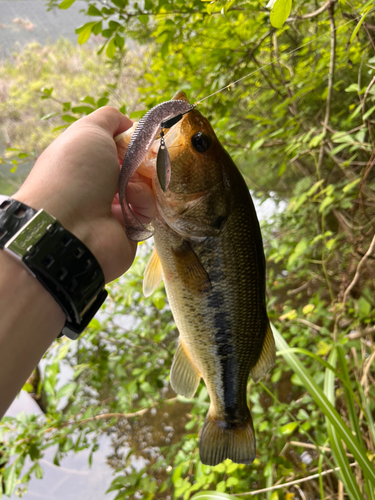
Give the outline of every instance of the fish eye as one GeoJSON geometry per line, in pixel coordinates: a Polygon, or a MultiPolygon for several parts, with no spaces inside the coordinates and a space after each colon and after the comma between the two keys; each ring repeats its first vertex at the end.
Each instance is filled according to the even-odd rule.
{"type": "Polygon", "coordinates": [[[194,148],[197,152],[202,153],[206,152],[210,146],[212,142],[211,137],[201,132],[197,132],[191,139],[192,144],[194,148]]]}

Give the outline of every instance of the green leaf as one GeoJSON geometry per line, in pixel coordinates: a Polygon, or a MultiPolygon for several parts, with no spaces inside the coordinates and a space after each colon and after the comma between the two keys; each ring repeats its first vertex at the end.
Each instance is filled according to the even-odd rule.
{"type": "Polygon", "coordinates": [[[99,9],[93,5],[91,4],[88,9],[86,13],[87,15],[92,16],[100,16],[102,15],[99,9]]]}
{"type": "Polygon", "coordinates": [[[53,91],[53,87],[49,88],[43,87],[42,89],[41,87],[41,92],[47,95],[47,96],[51,96],[53,91]]]}
{"type": "Polygon", "coordinates": [[[357,83],[352,83],[350,86],[345,89],[345,92],[357,92],[359,91],[359,87],[357,83]]]}
{"type": "Polygon", "coordinates": [[[335,198],[331,196],[326,196],[322,202],[321,203],[318,211],[322,213],[327,207],[333,203],[335,198]]]}
{"type": "Polygon", "coordinates": [[[210,16],[211,15],[215,7],[216,1],[211,1],[206,7],[207,12],[210,16]]]}
{"type": "Polygon", "coordinates": [[[72,395],[77,387],[77,383],[73,382],[65,385],[57,391],[56,398],[59,399],[63,397],[68,397],[72,395]]]}
{"type": "Polygon", "coordinates": [[[76,33],[79,35],[77,40],[80,45],[82,45],[87,42],[90,37],[93,28],[95,24],[97,24],[95,21],[93,22],[89,22],[77,29],[76,28],[76,33]]]}
{"type": "Polygon", "coordinates": [[[120,8],[121,9],[125,8],[126,0],[111,0],[113,4],[120,8]]]}
{"type": "Polygon", "coordinates": [[[59,8],[65,10],[69,8],[75,1],[76,0],[64,0],[59,4],[59,8]]]}
{"type": "Polygon", "coordinates": [[[237,0],[226,0],[226,2],[224,6],[224,14],[227,14],[228,11],[235,2],[237,0]]]}
{"type": "Polygon", "coordinates": [[[278,176],[281,177],[284,173],[286,169],[286,163],[284,160],[280,166],[278,172],[278,176]]]}
{"type": "Polygon", "coordinates": [[[282,28],[285,22],[289,16],[291,10],[292,2],[291,0],[269,0],[271,1],[267,4],[267,8],[272,8],[270,16],[271,25],[277,29],[282,28]]]}
{"type": "Polygon", "coordinates": [[[359,317],[363,319],[367,319],[370,314],[372,307],[370,303],[363,297],[360,297],[357,301],[357,307],[359,315],[359,317]]]}
{"type": "Polygon", "coordinates": [[[137,110],[139,111],[135,111],[130,114],[130,118],[133,120],[135,120],[141,117],[145,114],[145,111],[143,110],[137,110]]]}
{"type": "Polygon", "coordinates": [[[291,422],[287,424],[286,424],[281,427],[281,433],[284,435],[289,435],[293,433],[298,426],[298,423],[296,422],[291,422]]]}
{"type": "Polygon", "coordinates": [[[77,118],[73,116],[69,115],[62,115],[62,120],[68,123],[72,123],[78,120],[77,119],[77,118]]]}
{"type": "Polygon", "coordinates": [[[254,143],[251,148],[252,151],[256,151],[259,150],[265,141],[265,139],[263,138],[261,138],[254,142],[254,143]]]}
{"type": "Polygon", "coordinates": [[[97,36],[98,35],[102,32],[102,21],[99,21],[94,25],[92,29],[92,33],[97,36]]]}
{"type": "Polygon", "coordinates": [[[317,190],[324,182],[324,179],[320,179],[322,180],[317,181],[309,190],[307,193],[307,196],[312,196],[317,190]]]}
{"type": "Polygon", "coordinates": [[[373,7],[373,5],[369,5],[366,10],[366,12],[362,14],[361,18],[354,30],[352,34],[350,39],[350,43],[352,43],[360,28],[365,19],[370,12],[373,7]]]}
{"type": "Polygon", "coordinates": [[[16,487],[17,481],[17,468],[16,470],[17,463],[17,459],[12,465],[9,470],[5,478],[5,494],[10,497],[11,495],[14,491],[16,487]]]}
{"type": "Polygon", "coordinates": [[[117,33],[116,33],[114,38],[116,46],[120,48],[120,50],[122,50],[125,44],[125,38],[117,33]]]}
{"type": "Polygon", "coordinates": [[[100,98],[97,102],[97,107],[99,108],[107,105],[109,101],[109,99],[108,98],[103,96],[103,97],[100,98]]]}
{"type": "Polygon", "coordinates": [[[143,24],[146,25],[148,24],[149,20],[149,16],[146,14],[142,14],[138,16],[139,21],[143,24]]]}
{"type": "Polygon", "coordinates": [[[362,118],[363,118],[363,121],[367,120],[371,114],[375,111],[375,106],[372,107],[365,113],[364,114],[362,118]]]}
{"type": "Polygon", "coordinates": [[[73,107],[71,111],[74,113],[84,114],[87,115],[93,112],[96,109],[89,106],[76,106],[78,107],[73,107]]]}
{"type": "Polygon", "coordinates": [[[82,102],[92,105],[94,107],[96,107],[96,103],[95,99],[91,96],[87,96],[84,98],[79,100],[82,102]]]}
{"type": "Polygon", "coordinates": [[[313,148],[318,146],[321,142],[325,135],[324,131],[323,133],[322,131],[321,133],[313,137],[309,143],[309,148],[313,148]]]}
{"type": "Polygon", "coordinates": [[[300,420],[309,420],[310,418],[309,414],[304,409],[300,408],[297,415],[297,419],[300,420]]]}
{"type": "Polygon", "coordinates": [[[355,179],[357,180],[352,181],[345,186],[344,187],[342,190],[345,194],[346,193],[352,190],[361,180],[361,178],[355,179]]]}
{"type": "Polygon", "coordinates": [[[36,477],[38,479],[42,479],[44,475],[44,471],[42,467],[40,466],[39,462],[37,462],[34,467],[35,478],[36,477]]]}

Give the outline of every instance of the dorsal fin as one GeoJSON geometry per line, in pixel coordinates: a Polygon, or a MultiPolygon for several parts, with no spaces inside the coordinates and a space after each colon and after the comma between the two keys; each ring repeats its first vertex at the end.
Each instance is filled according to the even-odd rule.
{"type": "Polygon", "coordinates": [[[173,96],[172,100],[180,100],[184,101],[189,102],[189,101],[185,93],[185,92],[180,90],[173,96]]]}

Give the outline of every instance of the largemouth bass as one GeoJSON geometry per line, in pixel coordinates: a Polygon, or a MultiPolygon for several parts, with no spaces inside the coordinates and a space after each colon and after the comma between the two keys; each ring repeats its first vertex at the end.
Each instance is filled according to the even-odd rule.
{"type": "MultiPolygon", "coordinates": [[[[243,178],[229,155],[221,145],[207,119],[193,108],[164,136],[171,163],[171,176],[168,189],[164,192],[159,183],[155,168],[149,168],[157,153],[152,149],[141,173],[152,178],[152,184],[157,203],[157,215],[153,222],[155,246],[145,272],[144,293],[150,296],[163,278],[167,295],[179,333],[179,341],[171,368],[170,383],[175,392],[188,398],[193,397],[202,377],[206,385],[211,403],[201,434],[199,447],[202,464],[215,465],[228,458],[237,463],[249,464],[254,461],[256,450],[253,423],[247,403],[247,386],[249,375],[256,382],[269,371],[275,361],[275,345],[266,310],[265,291],[265,261],[259,224],[249,191],[243,178]]],[[[173,99],[188,102],[184,93],[180,92],[173,99]]],[[[124,183],[120,188],[120,199],[124,200],[124,183]]]]}

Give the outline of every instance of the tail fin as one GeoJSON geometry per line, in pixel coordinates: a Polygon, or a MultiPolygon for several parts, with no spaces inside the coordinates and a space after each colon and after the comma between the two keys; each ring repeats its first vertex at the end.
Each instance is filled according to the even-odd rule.
{"type": "Polygon", "coordinates": [[[218,464],[228,458],[236,463],[243,464],[250,464],[255,460],[256,444],[252,419],[249,411],[248,417],[242,422],[238,424],[230,424],[226,422],[214,419],[209,413],[207,416],[202,430],[199,447],[200,459],[203,464],[213,466],[218,464]]]}

